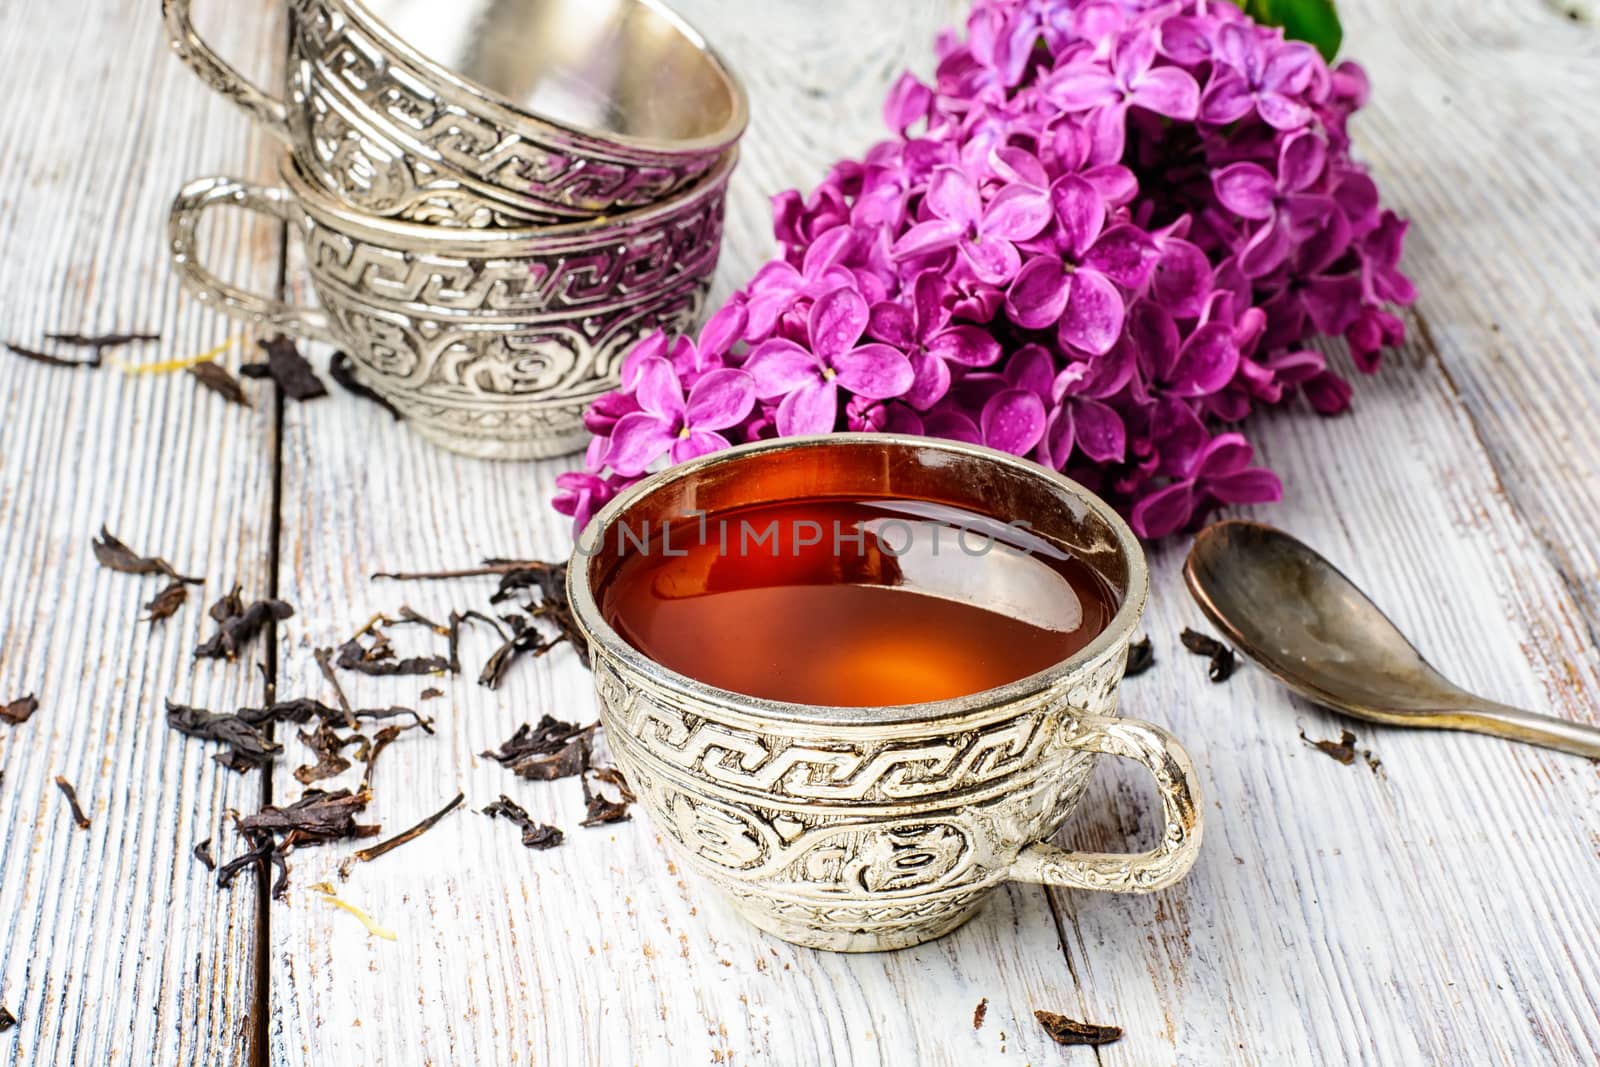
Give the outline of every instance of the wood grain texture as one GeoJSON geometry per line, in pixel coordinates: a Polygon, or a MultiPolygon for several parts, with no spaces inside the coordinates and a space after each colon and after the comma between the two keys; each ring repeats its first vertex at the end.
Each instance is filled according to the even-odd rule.
{"type": "MultiPolygon", "coordinates": [[[[1600,1044],[1600,778],[1592,763],[1479,737],[1353,727],[1383,767],[1340,766],[1299,739],[1336,737],[1344,722],[1293,699],[1251,668],[1215,687],[1175,636],[1201,620],[1178,581],[1182,544],[1155,552],[1149,629],[1160,664],[1125,688],[1124,712],[1170,726],[1191,749],[1206,789],[1207,846],[1186,883],[1146,899],[1008,887],[970,925],[938,943],[878,957],[816,954],[756,933],[670,865],[647,821],[583,830],[577,783],[525,783],[477,754],[543,713],[592,719],[590,680],[567,649],[516,667],[498,693],[472,681],[492,642],[472,633],[461,678],[342,679],[358,704],[409,702],[437,683],[437,738],[408,733],[379,760],[371,818],[399,831],[465,790],[468,801],[431,834],[338,879],[345,846],[296,853],[290,899],[266,911],[270,989],[254,990],[255,887],[219,893],[188,849],[206,835],[231,853],[221,811],[259,803],[257,780],[230,775],[164,725],[163,696],[223,707],[261,696],[251,665],[190,665],[205,605],[231,577],[264,592],[281,542],[279,593],[300,608],[279,642],[280,695],[331,697],[311,657],[379,610],[482,607],[493,582],[401,586],[366,579],[377,568],[458,566],[488,555],[562,556],[568,535],[544,504],[565,462],[502,466],[431,450],[376,408],[344,394],[287,409],[281,441],[268,404],[232,409],[188,381],[0,364],[0,701],[37,689],[43,706],[29,724],[0,728],[0,998],[22,1021],[0,1040],[2,1063],[240,1063],[248,1054],[252,1010],[267,1011],[270,1063],[1264,1064],[1595,1063],[1600,1044]],[[172,621],[134,621],[160,583],[98,570],[87,541],[102,520],[137,549],[163,552],[209,579],[172,621]],[[538,854],[477,810],[503,792],[569,833],[565,847],[538,854]],[[1051,1046],[1031,1017],[1035,1007],[1125,1027],[1124,1040],[1096,1051],[1051,1046]],[[385,942],[307,888],[323,879],[399,937],[385,942]],[[51,780],[74,780],[93,824],[74,830],[51,780]],[[272,514],[274,462],[283,467],[282,505],[272,514]]],[[[1407,263],[1422,292],[1410,345],[1357,389],[1355,414],[1330,421],[1291,411],[1257,421],[1251,434],[1290,487],[1286,501],[1259,514],[1319,546],[1371,592],[1446,673],[1487,695],[1593,722],[1600,718],[1600,558],[1591,532],[1600,524],[1599,291],[1589,276],[1600,227],[1591,201],[1600,135],[1600,35],[1550,2],[1344,0],[1348,52],[1367,64],[1376,92],[1355,133],[1391,204],[1414,220],[1407,263]]],[[[233,330],[176,293],[162,253],[165,205],[181,180],[205,172],[270,176],[272,152],[171,59],[148,4],[15,0],[0,23],[0,85],[26,102],[0,113],[0,338],[35,343],[46,330],[158,326],[163,356],[200,351],[233,330]]],[[[959,1],[795,4],[678,1],[748,81],[754,118],[733,188],[717,297],[746,279],[772,250],[767,199],[880,137],[881,95],[901,68],[930,69],[933,32],[961,17],[959,1]]],[[[1138,847],[1154,827],[1153,795],[1137,770],[1107,760],[1063,843],[1098,849],[1138,847]]],[[[284,40],[273,4],[202,15],[202,31],[254,74],[266,75],[284,40]]],[[[222,215],[211,243],[223,274],[268,290],[277,278],[278,230],[222,215]]],[[[273,798],[293,799],[299,787],[280,771],[273,798]]]]}
{"type": "MultiPolygon", "coordinates": [[[[96,370],[45,367],[0,355],[0,701],[35,690],[41,707],[26,725],[0,727],[0,1001],[20,1022],[0,1039],[0,1064],[233,1064],[247,1059],[253,1013],[256,898],[248,879],[229,894],[189,853],[198,840],[219,835],[225,808],[258,805],[261,781],[225,771],[210,759],[209,746],[179,737],[165,726],[163,697],[229,707],[261,697],[254,664],[193,664],[206,606],[235,578],[258,592],[267,582],[273,460],[271,404],[247,411],[200,390],[188,375],[130,378],[109,366],[96,370]],[[151,624],[139,616],[164,582],[98,568],[89,541],[103,522],[138,551],[165,554],[185,572],[207,578],[173,618],[151,624]],[[52,781],[59,774],[73,782],[92,826],[76,830],[52,781]]],[[[165,257],[165,208],[183,180],[227,164],[261,174],[268,164],[254,135],[169,56],[156,8],[146,2],[90,3],[11,0],[0,23],[0,144],[0,338],[43,348],[45,331],[160,330],[165,340],[118,353],[139,362],[190,355],[223,341],[232,328],[180,298],[165,257]]],[[[219,268],[252,283],[272,286],[280,259],[277,238],[222,218],[209,242],[219,268]]],[[[283,21],[268,5],[251,5],[211,24],[222,47],[246,53],[283,36],[283,21]]]]}

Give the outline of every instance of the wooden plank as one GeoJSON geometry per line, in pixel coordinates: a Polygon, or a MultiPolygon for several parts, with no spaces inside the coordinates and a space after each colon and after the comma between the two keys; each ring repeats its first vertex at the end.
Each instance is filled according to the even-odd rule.
{"type": "MultiPolygon", "coordinates": [[[[1591,356],[1600,298],[1582,279],[1600,233],[1588,200],[1600,123],[1587,103],[1600,88],[1600,40],[1535,4],[1390,4],[1344,2],[1348,52],[1366,63],[1376,91],[1355,132],[1391,204],[1414,220],[1406,263],[1422,292],[1410,346],[1376,378],[1358,383],[1354,414],[1328,422],[1301,414],[1270,419],[1255,431],[1290,495],[1260,515],[1316,543],[1372,592],[1448,675],[1491,696],[1591,722],[1600,719],[1594,528],[1600,502],[1594,410],[1600,391],[1591,356]]],[[[1186,884],[1149,901],[1060,896],[1093,1012],[1129,1027],[1128,1039],[1101,1052],[1100,1063],[1592,1063],[1600,1047],[1600,905],[1593,891],[1600,827],[1593,768],[1587,761],[1475,737],[1353,727],[1384,768],[1342,767],[1302,744],[1296,732],[1333,739],[1347,723],[1292,699],[1253,669],[1216,688],[1175,642],[1180,627],[1201,622],[1178,577],[1182,545],[1157,555],[1150,627],[1163,663],[1125,692],[1125,712],[1164,720],[1188,743],[1210,787],[1206,854],[1186,884]]],[[[1126,773],[1113,773],[1065,839],[1099,845],[1150,825],[1147,801],[1126,773]]]]}
{"type": "MultiPolygon", "coordinates": [[[[208,746],[172,734],[164,722],[163,697],[228,707],[260,698],[254,663],[193,664],[206,606],[235,578],[259,593],[267,583],[273,420],[270,402],[247,412],[197,388],[189,376],[128,378],[113,368],[74,370],[38,366],[0,352],[0,702],[37,691],[41,708],[28,724],[0,727],[0,1000],[20,1021],[0,1038],[0,1063],[244,1063],[250,1050],[256,899],[249,877],[226,893],[189,853],[197,841],[220,834],[224,809],[258,805],[260,780],[233,775],[211,761],[208,746]],[[166,554],[182,569],[207,579],[174,618],[152,624],[138,618],[162,582],[99,569],[89,544],[102,522],[138,550],[166,554]],[[52,781],[59,774],[74,782],[92,826],[76,830],[52,781]]],[[[163,342],[123,353],[140,361],[194,354],[224,340],[232,328],[180,297],[165,260],[166,207],[182,180],[225,167],[260,175],[268,164],[256,135],[169,56],[155,6],[141,2],[12,0],[0,25],[0,69],[6,70],[7,106],[0,115],[0,337],[41,348],[45,331],[160,330],[163,342]]],[[[218,268],[245,282],[271,287],[280,253],[275,234],[224,217],[209,243],[218,268]]],[[[274,52],[285,28],[275,5],[247,5],[214,22],[218,44],[234,53],[274,52]]]]}

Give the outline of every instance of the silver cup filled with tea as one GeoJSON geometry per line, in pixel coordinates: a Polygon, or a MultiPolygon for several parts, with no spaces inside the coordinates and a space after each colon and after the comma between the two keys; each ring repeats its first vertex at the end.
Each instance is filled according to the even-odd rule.
{"type": "Polygon", "coordinates": [[[1146,599],[1147,571],[1138,540],[1108,504],[1059,474],[1014,456],[963,443],[883,434],[839,434],[767,441],[701,457],[649,477],[613,500],[583,532],[567,575],[572,608],[589,644],[601,714],[616,758],[667,845],[757,926],[795,943],[842,951],[888,950],[924,942],[957,928],[1004,881],[1025,881],[1111,892],[1144,892],[1171,886],[1193,865],[1201,839],[1200,789],[1183,746],[1158,725],[1117,717],[1117,690],[1146,599]],[[1162,833],[1155,849],[1137,854],[1073,853],[1047,841],[1078,804],[1099,754],[1134,759],[1152,772],[1160,796],[1162,833]]]}

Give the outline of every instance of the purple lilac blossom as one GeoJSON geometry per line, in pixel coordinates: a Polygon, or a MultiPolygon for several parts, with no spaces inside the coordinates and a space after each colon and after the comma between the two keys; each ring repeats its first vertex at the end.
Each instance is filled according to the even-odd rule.
{"type": "Polygon", "coordinates": [[[652,468],[774,435],[851,430],[925,434],[984,444],[1033,458],[1107,496],[1148,539],[1190,528],[1218,506],[1279,500],[1280,479],[1259,465],[1239,424],[1255,409],[1296,400],[1327,416],[1347,410],[1352,388],[1310,340],[1343,335],[1357,370],[1376,371],[1383,349],[1404,341],[1398,310],[1416,297],[1399,266],[1407,223],[1382,207],[1376,185],[1352,155],[1347,123],[1370,93],[1365,73],[1348,60],[1330,69],[1312,48],[1259,25],[1222,0],[977,0],[962,34],[940,34],[932,83],[902,74],[883,107],[890,138],[833,167],[815,190],[774,196],[774,227],[781,253],[711,316],[696,339],[653,335],[623,361],[620,388],[594,402],[584,420],[594,438],[582,470],[560,475],[554,505],[581,529],[601,506],[652,468]]]}

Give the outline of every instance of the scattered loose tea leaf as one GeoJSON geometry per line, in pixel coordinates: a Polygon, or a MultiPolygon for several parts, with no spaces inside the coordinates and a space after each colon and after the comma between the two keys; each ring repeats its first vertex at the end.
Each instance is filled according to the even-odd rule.
{"type": "Polygon", "coordinates": [[[46,333],[46,339],[55,343],[71,346],[95,349],[97,357],[101,350],[139,343],[152,343],[161,341],[161,334],[154,332],[127,332],[95,335],[87,335],[76,333],[46,333]]]}
{"type": "Polygon", "coordinates": [[[392,725],[380,729],[376,734],[370,747],[364,757],[365,766],[361,787],[363,791],[369,790],[374,766],[378,755],[403,732],[411,727],[392,725]]]}
{"type": "Polygon", "coordinates": [[[1070,1019],[1058,1014],[1038,1009],[1034,1015],[1054,1042],[1064,1046],[1075,1046],[1079,1045],[1100,1046],[1119,1041],[1123,1035],[1123,1030],[1116,1026],[1092,1024],[1070,1019]]]}
{"type": "Polygon", "coordinates": [[[218,624],[218,632],[195,649],[194,658],[218,658],[235,659],[244,646],[271,621],[281,621],[294,615],[294,608],[285,601],[270,599],[258,600],[245,607],[239,595],[239,586],[235,585],[231,591],[210,608],[209,614],[218,624]]]}
{"type": "Polygon", "coordinates": [[[451,580],[487,576],[501,576],[534,567],[547,565],[536,561],[512,560],[490,560],[478,567],[428,572],[376,572],[371,575],[372,580],[382,579],[408,581],[415,580],[451,580]]]}
{"type": "Polygon", "coordinates": [[[391,619],[381,614],[373,617],[357,633],[338,648],[335,663],[339,668],[374,676],[442,674],[451,670],[449,657],[437,655],[414,656],[403,659],[397,658],[389,638],[382,630],[381,626],[408,623],[423,625],[446,637],[451,630],[404,607],[400,619],[391,619]],[[369,645],[361,643],[364,636],[373,639],[369,645]]]}
{"type": "Polygon", "coordinates": [[[173,581],[144,606],[147,612],[146,621],[154,622],[171,617],[187,600],[187,587],[182,581],[173,581]]]}
{"type": "Polygon", "coordinates": [[[424,689],[419,696],[419,700],[430,700],[440,698],[446,694],[439,688],[430,686],[424,689]]]}
{"type": "Polygon", "coordinates": [[[369,862],[415,839],[428,831],[464,801],[464,793],[458,793],[454,799],[441,809],[408,829],[369,848],[359,850],[354,854],[360,862],[369,862]]]}
{"type": "Polygon", "coordinates": [[[1237,661],[1234,652],[1230,649],[1226,649],[1212,657],[1208,665],[1208,677],[1214,683],[1221,683],[1227,681],[1235,672],[1237,668],[1237,661]]]}
{"type": "Polygon", "coordinates": [[[300,401],[310,400],[326,395],[326,388],[293,341],[282,333],[268,340],[257,342],[266,353],[266,363],[249,363],[241,366],[240,373],[251,378],[271,378],[289,399],[300,401]]]}
{"type": "Polygon", "coordinates": [[[355,742],[359,735],[341,736],[325,720],[311,733],[300,731],[299,739],[310,748],[317,759],[316,764],[300,766],[293,771],[293,778],[306,785],[341,774],[352,766],[350,761],[342,756],[341,752],[344,747],[355,742]]]}
{"type": "Polygon", "coordinates": [[[513,616],[508,619],[512,632],[505,641],[485,662],[478,679],[480,685],[493,689],[497,689],[516,660],[523,655],[530,654],[536,657],[553,647],[554,642],[546,641],[533,626],[520,616],[513,616]]]}
{"type": "Polygon", "coordinates": [[[14,1015],[7,1009],[0,1005],[0,1034],[13,1028],[17,1025],[18,1021],[14,1015]]]}
{"type": "Polygon", "coordinates": [[[393,941],[397,940],[396,933],[380,925],[362,909],[338,897],[332,886],[325,882],[313,884],[310,888],[317,892],[328,903],[356,917],[366,928],[370,935],[393,941]]]}
{"type": "Polygon", "coordinates": [[[229,402],[247,407],[253,406],[238,380],[224,368],[213,361],[199,361],[185,368],[203,387],[221,396],[229,402]]]}
{"type": "MultiPolygon", "coordinates": [[[[335,841],[372,837],[381,832],[381,826],[356,822],[356,816],[365,809],[371,798],[368,792],[353,793],[346,789],[327,792],[309,788],[300,799],[286,806],[267,805],[254,814],[240,817],[237,821],[238,828],[250,841],[259,842],[259,834],[279,837],[278,845],[266,855],[275,863],[294,848],[320,845],[335,841]]],[[[274,885],[273,896],[281,896],[287,877],[280,879],[284,886],[274,885]]]]}
{"type": "Polygon", "coordinates": [[[1302,729],[1300,736],[1303,741],[1340,763],[1347,766],[1354,763],[1356,756],[1354,745],[1357,736],[1347,730],[1342,730],[1340,740],[1336,742],[1328,740],[1313,740],[1307,737],[1302,729]]]}
{"type": "Polygon", "coordinates": [[[1146,672],[1155,664],[1155,658],[1151,641],[1148,636],[1130,644],[1124,671],[1124,678],[1137,676],[1146,672]]]}
{"type": "Polygon", "coordinates": [[[336,383],[352,394],[375,403],[389,413],[395,421],[403,420],[403,414],[386,398],[360,381],[348,354],[343,351],[338,351],[330,358],[329,373],[336,383]]]}
{"type": "Polygon", "coordinates": [[[339,682],[332,663],[333,649],[322,647],[314,650],[314,657],[322,674],[333,689],[348,726],[354,728],[357,724],[351,705],[339,682]]]}
{"type": "Polygon", "coordinates": [[[216,862],[211,850],[211,838],[207,838],[194,846],[193,854],[209,871],[215,871],[217,866],[216,862]]]}
{"type": "Polygon", "coordinates": [[[242,709],[237,713],[214,713],[202,708],[180,705],[168,699],[166,703],[167,720],[170,727],[188,736],[217,741],[227,745],[229,750],[214,757],[222,765],[239,773],[269,763],[283,748],[267,736],[262,727],[272,720],[270,713],[261,709],[242,709]]]}
{"type": "Polygon", "coordinates": [[[623,799],[631,803],[638,799],[628,784],[620,769],[610,766],[591,767],[591,773],[596,780],[607,783],[618,789],[619,793],[623,799]]]}
{"type": "Polygon", "coordinates": [[[987,998],[982,998],[973,1011],[973,1028],[976,1030],[981,1028],[985,1020],[988,1008],[988,1003],[987,998]]]}
{"type": "Polygon", "coordinates": [[[217,870],[219,886],[227,887],[240,871],[252,866],[258,866],[264,875],[269,861],[280,869],[279,884],[273,887],[273,897],[278,898],[287,886],[287,866],[278,850],[273,837],[270,833],[259,832],[244,834],[249,847],[246,852],[220,865],[217,870]]]}
{"type": "Polygon", "coordinates": [[[519,726],[512,736],[503,742],[496,751],[484,751],[480,755],[511,767],[528,756],[554,754],[566,747],[567,743],[582,734],[593,731],[597,724],[583,727],[556,719],[548,714],[544,714],[536,727],[525,723],[519,726]]]}
{"type": "Polygon", "coordinates": [[[522,844],[531,849],[544,850],[559,846],[564,840],[564,833],[554,826],[538,823],[519,805],[503,794],[498,800],[492,802],[481,810],[483,814],[507,819],[520,827],[522,844]]]}
{"type": "MultiPolygon", "coordinates": [[[[590,786],[590,775],[586,770],[580,777],[586,808],[586,818],[579,824],[584,827],[590,827],[630,820],[628,794],[618,801],[611,800],[590,786]]],[[[588,749],[585,744],[584,752],[587,758],[588,749]]]]}
{"type": "Polygon", "coordinates": [[[14,725],[19,725],[26,722],[37,710],[39,703],[35,695],[30,694],[0,706],[0,718],[14,725]]]}
{"type": "Polygon", "coordinates": [[[7,351],[21,358],[51,366],[71,368],[88,367],[92,368],[99,365],[98,356],[90,360],[79,360],[60,357],[11,342],[2,342],[7,351]]]}
{"type": "Polygon", "coordinates": [[[66,799],[69,806],[74,823],[81,829],[88,829],[91,825],[90,819],[83,811],[80,805],[75,788],[64,777],[57,775],[55,779],[55,783],[66,799]]]}
{"type": "Polygon", "coordinates": [[[1209,657],[1208,676],[1213,683],[1221,683],[1227,681],[1233,674],[1238,666],[1234,652],[1224,644],[1204,634],[1185,628],[1180,637],[1186,649],[1195,654],[1209,657]]]}
{"type": "Polygon", "coordinates": [[[103,525],[98,538],[92,540],[93,551],[99,563],[107,568],[121,572],[141,575],[158,574],[163,575],[176,582],[201,585],[202,578],[182,576],[163,558],[140,556],[121,541],[109,533],[108,529],[103,525]]]}
{"type": "Polygon", "coordinates": [[[1181,634],[1181,640],[1185,648],[1196,655],[1211,657],[1227,650],[1222,643],[1211,637],[1186,627],[1181,634]]]}

